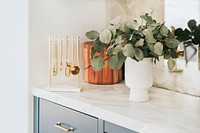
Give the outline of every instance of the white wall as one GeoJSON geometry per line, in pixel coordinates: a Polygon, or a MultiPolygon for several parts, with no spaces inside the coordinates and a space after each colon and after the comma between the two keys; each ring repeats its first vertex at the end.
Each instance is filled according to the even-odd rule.
{"type": "Polygon", "coordinates": [[[187,28],[187,23],[190,19],[194,19],[200,22],[200,0],[169,0],[165,0],[165,17],[166,25],[169,27],[173,26],[176,27],[187,28]]]}
{"type": "Polygon", "coordinates": [[[1,0],[0,3],[0,133],[29,133],[29,98],[30,98],[28,86],[28,56],[29,58],[28,51],[28,0],[1,0]]]}
{"type": "MultiPolygon", "coordinates": [[[[75,35],[73,36],[80,35],[82,38],[81,43],[86,42],[85,33],[86,32],[93,29],[100,31],[106,26],[107,9],[106,6],[106,0],[31,0],[30,7],[30,47],[31,57],[30,55],[31,61],[30,65],[31,79],[31,85],[47,84],[48,74],[48,41],[47,39],[49,35],[75,35]]],[[[81,58],[81,64],[83,64],[83,59],[81,58]]],[[[84,53],[80,53],[82,58],[82,54],[84,53]]],[[[83,68],[81,71],[83,72],[83,68]]]]}

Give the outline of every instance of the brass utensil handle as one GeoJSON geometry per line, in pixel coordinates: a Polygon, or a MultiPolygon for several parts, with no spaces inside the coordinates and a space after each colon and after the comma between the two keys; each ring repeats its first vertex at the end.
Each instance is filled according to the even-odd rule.
{"type": "Polygon", "coordinates": [[[74,128],[72,127],[67,128],[63,127],[61,122],[58,122],[54,124],[54,126],[64,131],[69,132],[74,132],[74,128]]]}

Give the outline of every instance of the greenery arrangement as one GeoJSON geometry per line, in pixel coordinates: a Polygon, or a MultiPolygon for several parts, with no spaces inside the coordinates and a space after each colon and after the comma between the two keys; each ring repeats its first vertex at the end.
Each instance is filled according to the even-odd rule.
{"type": "Polygon", "coordinates": [[[190,19],[192,20],[189,20],[187,24],[188,28],[185,28],[184,30],[181,28],[177,28],[174,33],[178,40],[183,43],[185,52],[185,57],[186,65],[192,57],[196,54],[197,50],[198,49],[194,46],[197,45],[198,45],[200,49],[200,24],[197,25],[197,23],[195,19],[190,19]],[[189,59],[188,60],[186,49],[189,45],[190,46],[192,47],[194,51],[192,55],[191,55],[189,59]]]}
{"type": "Polygon", "coordinates": [[[168,65],[169,69],[173,69],[175,65],[175,62],[173,58],[177,58],[178,56],[177,51],[176,53],[177,48],[180,43],[170,31],[164,24],[157,23],[150,15],[146,14],[139,17],[143,19],[143,23],[145,20],[145,24],[138,25],[137,21],[131,20],[126,22],[120,23],[120,18],[118,17],[112,20],[111,21],[109,26],[100,33],[94,30],[90,31],[86,33],[86,37],[94,41],[94,46],[91,51],[92,68],[96,71],[101,70],[104,65],[104,57],[99,56],[94,53],[103,52],[104,47],[106,47],[106,54],[109,56],[108,61],[108,66],[112,69],[120,69],[125,61],[127,57],[129,57],[137,61],[141,61],[145,58],[154,58],[154,62],[159,59],[159,56],[164,56],[164,59],[168,59],[168,65]]]}
{"type": "Polygon", "coordinates": [[[187,46],[192,45],[199,45],[200,43],[200,25],[199,23],[197,27],[197,23],[196,20],[192,19],[190,20],[189,20],[187,24],[188,28],[185,28],[184,30],[181,28],[177,28],[175,31],[175,36],[177,36],[177,39],[181,42],[187,46]]]}

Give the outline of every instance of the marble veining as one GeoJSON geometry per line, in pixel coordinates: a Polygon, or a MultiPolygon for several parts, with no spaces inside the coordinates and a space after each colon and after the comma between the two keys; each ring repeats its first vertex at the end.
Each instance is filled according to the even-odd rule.
{"type": "Polygon", "coordinates": [[[79,93],[59,92],[51,92],[47,90],[42,87],[33,87],[32,92],[33,95],[46,99],[51,101],[74,109],[99,118],[115,124],[120,125],[126,128],[142,133],[199,133],[200,125],[200,98],[187,95],[175,92],[154,87],[150,88],[150,101],[145,103],[135,103],[128,100],[129,90],[123,83],[114,85],[93,85],[82,83],[83,90],[79,93]]]}

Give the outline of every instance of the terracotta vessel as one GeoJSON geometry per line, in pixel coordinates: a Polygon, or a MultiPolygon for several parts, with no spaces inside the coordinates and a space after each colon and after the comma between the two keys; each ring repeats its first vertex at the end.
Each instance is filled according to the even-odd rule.
{"type": "Polygon", "coordinates": [[[105,63],[104,68],[97,72],[96,73],[93,69],[91,65],[91,60],[90,58],[91,50],[93,46],[93,42],[85,42],[84,45],[84,81],[89,83],[96,84],[114,84],[120,82],[122,79],[122,69],[118,70],[113,70],[108,67],[108,56],[104,55],[104,51],[107,49],[105,48],[103,52],[94,54],[97,55],[102,55],[100,56],[104,57],[105,63]]]}

